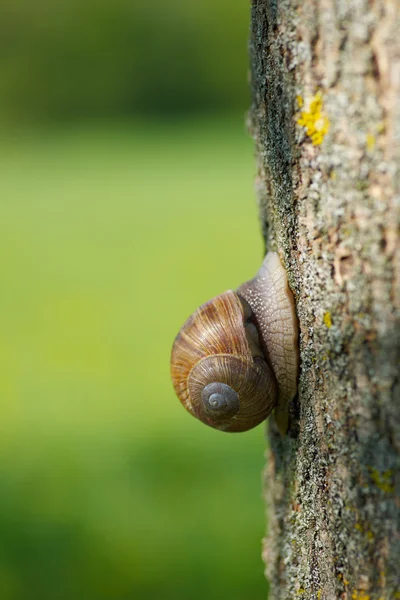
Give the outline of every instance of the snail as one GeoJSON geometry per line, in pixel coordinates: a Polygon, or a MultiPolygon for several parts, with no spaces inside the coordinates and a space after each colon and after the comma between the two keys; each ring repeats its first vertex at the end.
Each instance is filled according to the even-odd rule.
{"type": "Polygon", "coordinates": [[[171,375],[176,394],[183,405],[191,414],[213,428],[229,432],[239,432],[251,429],[267,418],[274,408],[277,427],[283,435],[288,429],[288,403],[296,395],[299,364],[298,343],[298,329],[293,296],[288,284],[286,272],[277,253],[269,251],[255,277],[241,285],[236,291],[229,290],[199,307],[183,326],[174,341],[171,357],[171,375]]]}

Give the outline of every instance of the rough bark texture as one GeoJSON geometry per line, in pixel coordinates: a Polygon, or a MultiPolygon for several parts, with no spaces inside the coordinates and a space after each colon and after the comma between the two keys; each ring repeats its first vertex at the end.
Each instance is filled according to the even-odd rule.
{"type": "Polygon", "coordinates": [[[269,423],[270,445],[265,481],[269,523],[264,552],[272,599],[342,599],[385,600],[400,598],[399,452],[400,446],[399,320],[398,303],[400,273],[397,228],[399,222],[400,186],[398,166],[400,133],[400,20],[397,0],[253,0],[250,44],[253,104],[249,119],[258,157],[258,193],[266,246],[280,251],[295,295],[301,334],[301,369],[298,398],[292,403],[290,434],[283,440],[269,423]]]}

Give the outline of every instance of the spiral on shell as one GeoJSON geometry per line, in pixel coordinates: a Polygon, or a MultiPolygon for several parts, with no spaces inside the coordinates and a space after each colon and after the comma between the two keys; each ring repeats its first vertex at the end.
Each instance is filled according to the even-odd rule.
{"type": "Polygon", "coordinates": [[[244,431],[256,426],[268,416],[274,408],[276,425],[281,434],[286,434],[289,422],[288,404],[297,393],[297,382],[299,367],[298,326],[293,295],[289,287],[286,271],[277,253],[268,252],[256,276],[239,287],[236,292],[228,291],[201,306],[184,324],[174,342],[171,359],[171,371],[174,388],[183,406],[193,415],[212,427],[225,431],[244,431]]]}
{"type": "Polygon", "coordinates": [[[228,291],[203,305],[188,319],[177,336],[172,349],[171,370],[174,388],[183,405],[190,413],[210,426],[224,431],[237,432],[248,430],[263,421],[270,413],[276,404],[277,392],[275,377],[260,351],[255,327],[247,320],[251,311],[246,310],[246,302],[233,291],[228,291]]]}

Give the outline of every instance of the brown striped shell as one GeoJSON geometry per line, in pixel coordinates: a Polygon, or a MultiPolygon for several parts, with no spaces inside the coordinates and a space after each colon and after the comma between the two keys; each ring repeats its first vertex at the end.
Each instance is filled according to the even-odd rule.
{"type": "Polygon", "coordinates": [[[262,422],[273,411],[277,398],[277,387],[274,375],[260,351],[256,329],[249,321],[251,312],[247,304],[234,291],[228,291],[203,305],[186,321],[174,342],[171,359],[171,371],[174,388],[182,404],[191,414],[210,426],[224,431],[237,432],[248,430],[262,422]]]}
{"type": "Polygon", "coordinates": [[[228,291],[200,307],[184,324],[174,343],[171,360],[172,379],[176,392],[182,403],[189,412],[210,426],[227,431],[243,431],[254,427],[267,417],[275,406],[275,420],[279,430],[283,434],[287,432],[289,422],[288,405],[297,392],[299,366],[298,325],[293,295],[289,287],[286,272],[277,253],[268,252],[256,276],[240,286],[236,292],[228,291]]]}

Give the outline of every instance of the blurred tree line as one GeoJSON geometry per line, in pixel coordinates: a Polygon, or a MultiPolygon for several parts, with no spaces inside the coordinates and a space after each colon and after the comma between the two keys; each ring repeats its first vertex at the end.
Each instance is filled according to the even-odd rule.
{"type": "Polygon", "coordinates": [[[2,1],[0,8],[0,109],[3,120],[51,121],[146,114],[171,115],[190,112],[244,109],[248,106],[247,69],[248,3],[228,0],[126,0],[59,0],[55,3],[48,0],[14,0],[10,2],[2,1]]]}

